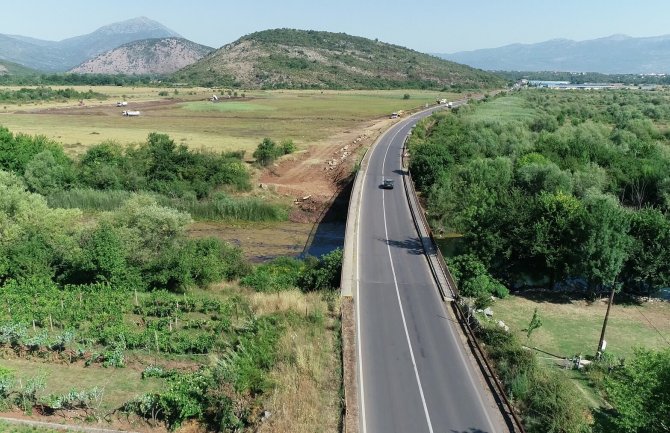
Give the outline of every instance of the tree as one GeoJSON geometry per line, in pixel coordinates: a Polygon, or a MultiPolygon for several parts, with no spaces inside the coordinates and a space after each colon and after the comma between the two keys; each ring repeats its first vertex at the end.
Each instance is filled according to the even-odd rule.
{"type": "Polygon", "coordinates": [[[539,258],[545,267],[545,271],[550,277],[552,287],[557,282],[569,276],[576,267],[579,260],[574,251],[574,242],[578,239],[584,211],[582,203],[572,195],[560,192],[556,193],[541,193],[534,211],[532,234],[531,253],[539,258]]]}
{"type": "Polygon", "coordinates": [[[26,183],[32,191],[45,195],[58,190],[67,189],[74,181],[74,172],[70,164],[65,165],[58,162],[50,150],[44,150],[36,155],[31,161],[26,164],[24,176],[26,183]]]}
{"type": "Polygon", "coordinates": [[[534,311],[533,315],[528,325],[526,330],[527,334],[527,339],[530,339],[531,336],[534,331],[542,326],[542,321],[538,314],[537,308],[535,308],[534,311]]]}
{"type": "Polygon", "coordinates": [[[613,373],[606,378],[604,384],[608,400],[614,408],[615,412],[607,415],[607,419],[616,427],[616,432],[629,433],[643,432],[648,433],[667,433],[670,429],[670,348],[657,352],[639,349],[635,354],[634,358],[623,367],[615,369],[613,373]]]}
{"type": "Polygon", "coordinates": [[[635,289],[648,293],[660,288],[670,286],[670,219],[657,209],[648,208],[632,213],[631,218],[630,234],[632,239],[630,253],[624,267],[623,279],[635,289]]]}
{"type": "Polygon", "coordinates": [[[278,152],[277,147],[274,141],[269,138],[264,138],[255,151],[254,150],[253,156],[258,164],[262,166],[267,166],[273,163],[278,156],[278,152]]]}
{"type": "Polygon", "coordinates": [[[598,291],[605,287],[612,287],[617,279],[627,257],[630,240],[628,233],[629,223],[629,218],[625,210],[612,197],[598,194],[588,197],[585,201],[586,211],[583,215],[582,227],[583,229],[582,242],[579,248],[581,274],[587,281],[591,289],[598,291]]]}

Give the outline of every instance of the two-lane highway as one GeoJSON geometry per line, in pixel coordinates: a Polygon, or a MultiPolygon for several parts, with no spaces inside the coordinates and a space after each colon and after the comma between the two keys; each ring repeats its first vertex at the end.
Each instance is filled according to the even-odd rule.
{"type": "Polygon", "coordinates": [[[422,245],[413,223],[403,185],[404,178],[401,163],[403,142],[417,120],[431,113],[423,113],[398,123],[383,136],[372,152],[364,181],[357,230],[358,255],[355,294],[357,322],[358,370],[361,433],[421,432],[460,433],[502,433],[506,431],[499,412],[478,374],[459,338],[457,325],[445,309],[422,249],[422,245]],[[395,189],[381,189],[383,178],[395,179],[395,189]]]}

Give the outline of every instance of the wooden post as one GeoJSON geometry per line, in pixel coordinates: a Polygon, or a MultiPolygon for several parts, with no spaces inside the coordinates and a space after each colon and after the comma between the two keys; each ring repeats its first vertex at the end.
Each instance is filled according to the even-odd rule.
{"type": "Polygon", "coordinates": [[[602,355],[602,348],[603,344],[610,311],[612,305],[615,292],[615,285],[613,284],[609,299],[607,308],[606,313],[603,324],[596,354],[596,359],[600,359],[602,355]]]}

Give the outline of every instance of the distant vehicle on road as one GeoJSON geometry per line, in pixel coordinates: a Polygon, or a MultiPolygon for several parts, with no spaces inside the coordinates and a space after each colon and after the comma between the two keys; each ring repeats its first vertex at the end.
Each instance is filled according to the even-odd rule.
{"type": "Polygon", "coordinates": [[[384,189],[393,189],[394,187],[394,180],[390,179],[383,179],[381,186],[384,189]]]}
{"type": "Polygon", "coordinates": [[[444,99],[440,99],[436,102],[440,105],[446,105],[448,109],[449,108],[453,108],[453,103],[444,99]]]}
{"type": "Polygon", "coordinates": [[[129,116],[131,117],[140,116],[140,111],[135,111],[125,110],[127,111],[123,111],[122,114],[124,116],[129,116]]]}
{"type": "Polygon", "coordinates": [[[119,107],[127,106],[129,104],[125,101],[120,101],[116,103],[116,106],[119,107]]]}
{"type": "Polygon", "coordinates": [[[391,119],[394,119],[399,117],[399,114],[397,112],[393,112],[390,116],[391,119]]]}

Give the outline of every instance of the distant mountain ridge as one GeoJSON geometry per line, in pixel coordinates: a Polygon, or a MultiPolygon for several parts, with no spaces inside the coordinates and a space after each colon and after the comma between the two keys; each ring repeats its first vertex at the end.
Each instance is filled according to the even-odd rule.
{"type": "Polygon", "coordinates": [[[504,84],[501,79],[491,74],[402,47],[351,35],[321,31],[288,29],[275,29],[257,32],[243,37],[213,52],[196,63],[174,74],[173,79],[204,85],[224,85],[251,88],[391,88],[468,88],[493,87],[504,84]]]}
{"type": "Polygon", "coordinates": [[[582,41],[576,41],[565,39],[556,39],[534,44],[514,44],[501,47],[460,52],[449,54],[436,54],[442,58],[487,70],[554,71],[587,72],[595,72],[615,74],[633,74],[670,73],[670,35],[650,37],[632,37],[618,34],[602,38],[582,41]]]}
{"type": "Polygon", "coordinates": [[[136,18],[104,26],[91,33],[66,39],[58,42],[41,40],[24,36],[0,34],[0,60],[5,60],[45,72],[64,72],[78,65],[96,55],[115,48],[129,42],[153,38],[181,37],[180,35],[159,23],[144,17],[136,18]]]}
{"type": "Polygon", "coordinates": [[[101,54],[68,71],[74,73],[126,74],[169,74],[196,62],[215,49],[181,38],[158,38],[131,42],[101,54]]]}
{"type": "Polygon", "coordinates": [[[31,69],[15,63],[3,60],[0,60],[0,76],[6,75],[21,76],[34,75],[38,73],[38,71],[31,69]]]}

